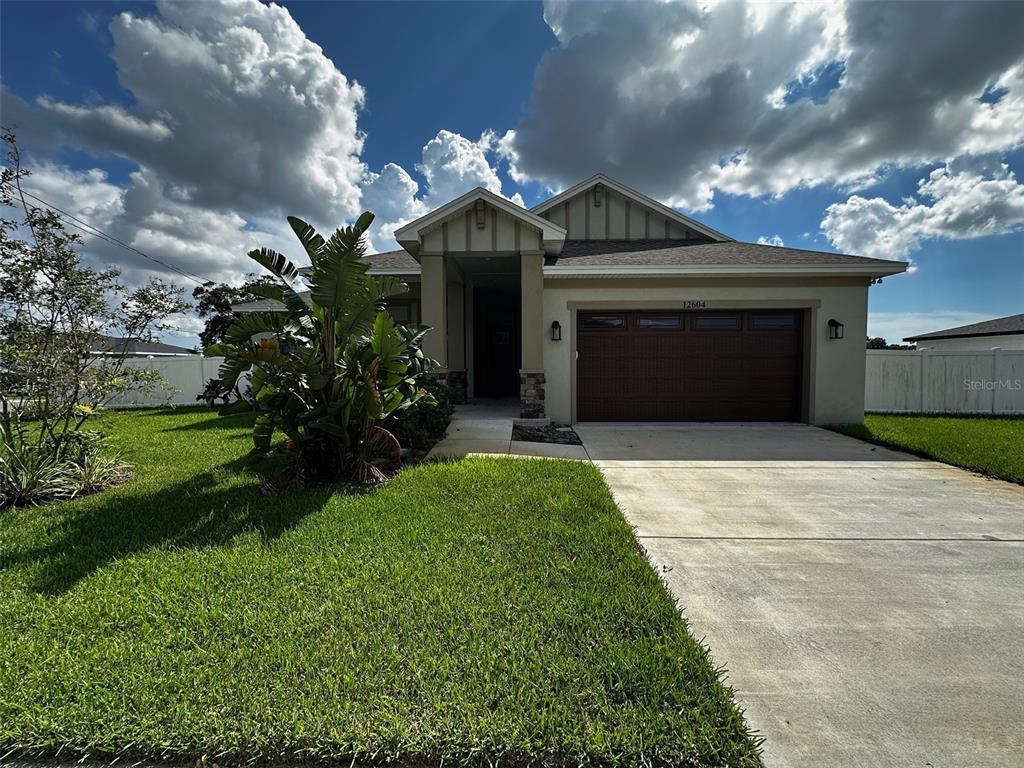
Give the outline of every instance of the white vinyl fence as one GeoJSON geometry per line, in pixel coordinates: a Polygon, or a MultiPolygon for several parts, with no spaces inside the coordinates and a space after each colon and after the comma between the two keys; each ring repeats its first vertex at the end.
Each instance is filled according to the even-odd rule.
{"type": "Polygon", "coordinates": [[[164,381],[153,393],[130,392],[110,404],[110,408],[125,408],[170,405],[198,405],[196,397],[204,388],[209,379],[218,378],[218,369],[223,361],[223,357],[204,357],[198,355],[186,357],[170,357],[134,358],[125,361],[125,366],[160,371],[164,381]]]}
{"type": "Polygon", "coordinates": [[[987,351],[929,351],[867,350],[865,406],[867,411],[1002,414],[1024,414],[1024,351],[995,349],[987,351]]]}

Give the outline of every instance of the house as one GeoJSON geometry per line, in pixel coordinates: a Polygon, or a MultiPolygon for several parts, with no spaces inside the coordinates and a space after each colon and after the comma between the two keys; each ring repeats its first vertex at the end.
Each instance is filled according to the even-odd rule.
{"type": "MultiPolygon", "coordinates": [[[[411,292],[388,305],[396,319],[430,325],[423,351],[442,365],[440,376],[454,389],[457,398],[519,398],[521,417],[571,423],[582,421],[801,421],[811,423],[858,422],[863,417],[867,296],[871,283],[906,270],[906,263],[740,242],[600,173],[528,210],[480,187],[399,228],[394,235],[401,249],[367,256],[371,274],[399,276],[410,284],[411,292]]],[[[269,309],[268,301],[235,307],[240,311],[269,309]]]]}
{"type": "Polygon", "coordinates": [[[904,341],[916,343],[918,348],[939,351],[986,351],[995,348],[1010,350],[1024,350],[1024,314],[1018,314],[986,321],[904,338],[904,341]]]}
{"type": "Polygon", "coordinates": [[[152,342],[120,337],[99,336],[90,345],[92,356],[121,356],[133,358],[196,356],[200,354],[196,350],[158,342],[152,342]]]}

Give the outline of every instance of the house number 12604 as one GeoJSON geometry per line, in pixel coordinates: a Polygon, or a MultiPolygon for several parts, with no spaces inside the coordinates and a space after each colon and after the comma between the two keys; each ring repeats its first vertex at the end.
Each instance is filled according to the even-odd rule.
{"type": "Polygon", "coordinates": [[[683,300],[683,309],[702,309],[706,308],[706,300],[683,300]]]}

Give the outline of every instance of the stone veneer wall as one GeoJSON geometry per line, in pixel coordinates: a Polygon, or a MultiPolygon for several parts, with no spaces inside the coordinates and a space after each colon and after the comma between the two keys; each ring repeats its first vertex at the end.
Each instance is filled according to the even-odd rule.
{"type": "Polygon", "coordinates": [[[463,370],[448,371],[448,385],[451,390],[451,395],[453,404],[465,404],[467,401],[467,393],[468,389],[467,380],[467,372],[463,370]]]}
{"type": "Polygon", "coordinates": [[[451,391],[451,400],[453,404],[465,404],[467,401],[467,376],[466,371],[429,372],[426,377],[429,381],[448,386],[451,391]]]}
{"type": "Polygon", "coordinates": [[[526,372],[520,374],[520,418],[546,418],[545,397],[545,376],[543,372],[526,372]]]}

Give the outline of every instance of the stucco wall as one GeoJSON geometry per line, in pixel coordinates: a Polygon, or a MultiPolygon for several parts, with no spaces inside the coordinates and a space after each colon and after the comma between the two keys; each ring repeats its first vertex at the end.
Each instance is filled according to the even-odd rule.
{"type": "Polygon", "coordinates": [[[929,349],[937,351],[986,351],[996,348],[1008,350],[1024,350],[1024,334],[981,337],[974,337],[951,339],[921,340],[917,345],[919,349],[929,349]]]}
{"type": "Polygon", "coordinates": [[[682,308],[685,300],[705,300],[707,309],[773,307],[807,308],[809,324],[809,419],[813,423],[861,422],[864,410],[865,345],[868,285],[864,278],[753,279],[714,280],[648,279],[554,279],[545,279],[544,300],[544,365],[546,380],[548,417],[559,422],[573,421],[572,385],[574,345],[574,313],[589,306],[596,308],[682,308]],[[829,340],[826,323],[831,317],[844,323],[844,340],[829,340]],[[554,320],[561,322],[564,340],[555,343],[546,331],[554,320]]]}

